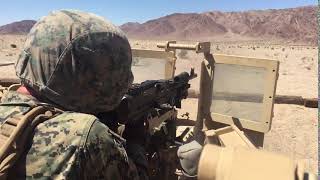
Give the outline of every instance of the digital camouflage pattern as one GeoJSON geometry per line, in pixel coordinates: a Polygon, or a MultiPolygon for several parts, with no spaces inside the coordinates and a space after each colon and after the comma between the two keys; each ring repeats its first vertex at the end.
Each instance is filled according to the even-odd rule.
{"type": "Polygon", "coordinates": [[[108,111],[113,109],[119,104],[121,99],[134,79],[131,70],[131,49],[128,41],[123,32],[118,28],[103,18],[93,14],[72,10],[62,10],[53,12],[47,16],[40,19],[33,27],[27,37],[23,52],[21,54],[15,66],[17,75],[22,81],[22,83],[30,87],[43,97],[66,110],[87,113],[95,113],[108,111]]]}
{"type": "MultiPolygon", "coordinates": [[[[130,163],[124,148],[122,139],[97,120],[95,116],[81,113],[69,112],[65,112],[42,123],[37,126],[26,155],[21,156],[16,167],[13,168],[9,174],[9,179],[45,179],[49,178],[60,179],[138,179],[137,171],[134,165],[130,163]]],[[[16,114],[24,114],[30,110],[30,107],[38,103],[36,99],[31,96],[23,95],[14,91],[10,91],[1,99],[0,110],[0,123],[12,116],[16,114]]]]}

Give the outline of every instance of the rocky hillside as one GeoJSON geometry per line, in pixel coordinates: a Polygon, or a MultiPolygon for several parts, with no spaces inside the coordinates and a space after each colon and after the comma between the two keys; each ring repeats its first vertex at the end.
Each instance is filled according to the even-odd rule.
{"type": "Polygon", "coordinates": [[[200,13],[173,14],[156,19],[148,21],[142,24],[136,23],[126,23],[120,27],[132,38],[142,39],[158,39],[162,38],[173,39],[182,39],[186,40],[205,39],[212,40],[216,39],[227,40],[239,40],[243,39],[258,40],[275,40],[288,41],[296,43],[312,44],[313,45],[317,44],[317,6],[308,6],[304,7],[274,10],[260,10],[240,12],[221,12],[217,11],[200,13]]]}
{"type": "MultiPolygon", "coordinates": [[[[230,41],[252,40],[273,41],[279,41],[290,42],[300,44],[306,44],[317,45],[317,6],[306,6],[306,7],[272,10],[261,10],[238,12],[222,12],[216,11],[201,13],[177,13],[151,20],[141,24],[132,22],[126,23],[119,27],[131,38],[138,39],[167,39],[190,40],[230,41]]],[[[31,20],[23,20],[25,21],[16,22],[2,26],[0,26],[0,34],[27,34],[36,21],[31,20]]]]}
{"type": "Polygon", "coordinates": [[[33,20],[24,20],[22,21],[16,22],[9,24],[1,26],[0,27],[0,34],[27,34],[35,23],[37,22],[33,20]]]}

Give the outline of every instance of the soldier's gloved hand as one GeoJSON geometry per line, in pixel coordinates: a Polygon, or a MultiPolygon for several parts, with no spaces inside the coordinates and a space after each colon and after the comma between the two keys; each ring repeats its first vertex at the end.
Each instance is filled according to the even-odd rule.
{"type": "Polygon", "coordinates": [[[145,150],[143,146],[139,145],[140,144],[127,143],[126,146],[126,151],[128,155],[128,157],[132,160],[136,167],[139,175],[139,179],[144,180],[149,179],[148,176],[148,163],[145,150]]]}
{"type": "Polygon", "coordinates": [[[135,123],[133,124],[127,123],[122,130],[122,137],[126,139],[126,150],[129,158],[133,161],[136,166],[139,175],[139,179],[143,180],[148,179],[148,163],[146,155],[145,146],[147,138],[147,130],[143,122],[139,123],[135,123]]]}
{"type": "Polygon", "coordinates": [[[200,157],[203,147],[196,141],[190,141],[192,142],[180,146],[177,152],[178,157],[180,161],[181,166],[185,175],[189,177],[196,177],[197,173],[198,165],[200,157]]]}
{"type": "Polygon", "coordinates": [[[142,120],[141,122],[131,123],[127,123],[124,128],[122,135],[122,137],[126,139],[127,143],[134,144],[138,144],[142,146],[145,146],[147,138],[148,138],[147,128],[142,120]]]}

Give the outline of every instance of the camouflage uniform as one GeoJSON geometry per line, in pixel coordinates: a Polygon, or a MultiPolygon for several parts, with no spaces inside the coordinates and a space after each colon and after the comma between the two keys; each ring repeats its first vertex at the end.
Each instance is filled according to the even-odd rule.
{"type": "MultiPolygon", "coordinates": [[[[10,172],[10,179],[33,179],[42,178],[71,179],[133,179],[137,177],[135,166],[130,166],[129,161],[123,146],[123,140],[110,130],[93,115],[71,112],[72,111],[63,113],[40,124],[35,130],[30,149],[28,149],[27,155],[25,155],[17,162],[17,166],[10,172]]],[[[2,106],[0,106],[0,121],[2,122],[8,117],[18,114],[23,114],[30,110],[32,106],[39,102],[31,96],[27,96],[13,91],[11,91],[2,98],[2,106]]]]}
{"type": "Polygon", "coordinates": [[[31,89],[37,98],[11,91],[2,98],[0,106],[0,123],[16,114],[24,114],[30,110],[32,106],[41,102],[49,103],[66,111],[53,117],[37,126],[27,152],[19,160],[16,167],[11,170],[10,179],[33,178],[82,179],[138,179],[137,169],[128,157],[124,147],[124,140],[99,121],[93,114],[103,111],[112,110],[119,102],[133,79],[131,71],[131,57],[130,46],[124,34],[116,27],[102,18],[92,14],[70,10],[63,10],[54,12],[40,20],[32,29],[27,38],[24,49],[16,64],[16,71],[23,84],[31,89]]]}

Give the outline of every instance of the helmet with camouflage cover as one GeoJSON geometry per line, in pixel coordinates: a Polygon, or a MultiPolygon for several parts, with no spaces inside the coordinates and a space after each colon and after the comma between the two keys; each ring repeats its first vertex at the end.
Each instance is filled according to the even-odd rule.
{"type": "Polygon", "coordinates": [[[111,110],[116,107],[132,82],[133,78],[131,70],[131,49],[128,41],[123,32],[118,28],[103,18],[93,14],[72,10],[53,11],[47,16],[40,19],[33,27],[27,37],[25,44],[24,49],[16,63],[15,67],[17,76],[21,79],[22,83],[33,90],[39,95],[67,110],[88,113],[97,113],[111,110]]]}

